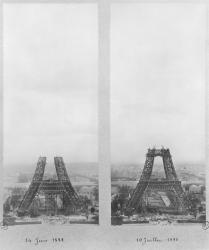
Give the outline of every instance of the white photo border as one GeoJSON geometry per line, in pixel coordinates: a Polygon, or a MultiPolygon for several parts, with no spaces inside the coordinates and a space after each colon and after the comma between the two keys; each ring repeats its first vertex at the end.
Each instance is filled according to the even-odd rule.
{"type": "MultiPolygon", "coordinates": [[[[1,208],[0,212],[1,216],[0,220],[3,221],[3,146],[3,4],[17,4],[21,3],[28,4],[32,3],[63,4],[97,4],[98,10],[98,67],[98,138],[99,192],[99,226],[94,227],[90,226],[76,225],[72,225],[68,227],[58,226],[38,226],[23,227],[19,226],[11,227],[6,230],[0,230],[1,241],[4,237],[3,245],[7,249],[28,249],[24,240],[26,236],[36,237],[41,231],[47,237],[50,235],[54,235],[62,233],[66,239],[63,249],[138,249],[142,246],[137,244],[136,239],[139,235],[145,236],[147,235],[154,236],[167,235],[164,237],[171,236],[182,237],[182,241],[180,245],[161,245],[162,249],[166,248],[174,249],[178,248],[191,249],[206,249],[206,243],[209,237],[209,230],[203,230],[201,226],[197,227],[179,226],[172,227],[144,226],[146,225],[136,227],[130,226],[117,227],[111,226],[111,181],[110,130],[110,32],[111,18],[110,11],[112,3],[122,3],[126,4],[137,3],[145,3],[149,4],[153,3],[168,4],[172,3],[179,4],[204,4],[206,8],[206,12],[207,28],[206,32],[205,73],[205,130],[206,174],[206,188],[207,194],[209,189],[209,69],[209,0],[114,0],[1,0],[0,7],[0,46],[0,76],[1,80],[0,89],[0,107],[1,111],[0,116],[0,150],[0,171],[1,169],[0,182],[1,208]],[[16,241],[14,244],[12,240],[16,241]]],[[[209,199],[206,198],[207,220],[209,220],[209,199]]],[[[150,244],[146,249],[152,249],[157,246],[150,244]]],[[[50,249],[51,245],[44,247],[46,249],[50,249]]]]}

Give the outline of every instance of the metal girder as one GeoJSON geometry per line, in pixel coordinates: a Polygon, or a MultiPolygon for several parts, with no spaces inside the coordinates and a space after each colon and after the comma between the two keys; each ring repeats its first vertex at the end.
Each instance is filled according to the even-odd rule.
{"type": "Polygon", "coordinates": [[[18,209],[18,212],[21,213],[27,210],[31,204],[38,190],[40,185],[43,178],[46,162],[46,157],[39,157],[39,158],[35,172],[35,173],[33,177],[32,181],[29,187],[29,188],[25,194],[23,199],[18,209]]]}
{"type": "Polygon", "coordinates": [[[141,198],[144,192],[148,185],[149,180],[151,175],[154,161],[154,157],[149,155],[147,155],[144,169],[143,170],[142,174],[136,188],[135,189],[129,201],[128,200],[127,208],[133,208],[137,209],[139,207],[141,198]]]}
{"type": "Polygon", "coordinates": [[[78,205],[80,205],[80,201],[78,196],[71,184],[70,180],[67,173],[62,157],[55,157],[54,160],[58,180],[43,180],[43,178],[46,162],[46,157],[40,157],[38,161],[34,176],[33,177],[32,181],[19,206],[18,210],[18,214],[23,214],[28,211],[29,208],[32,203],[33,200],[38,192],[43,193],[47,195],[51,195],[55,194],[64,193],[66,196],[68,200],[68,204],[72,205],[74,208],[78,205]]]}
{"type": "Polygon", "coordinates": [[[148,149],[148,151],[146,155],[146,159],[143,171],[141,175],[140,179],[127,204],[126,208],[128,209],[137,210],[142,202],[142,197],[147,188],[150,188],[162,190],[170,190],[174,192],[177,198],[178,202],[179,209],[183,211],[184,210],[183,193],[184,193],[182,188],[181,183],[178,179],[176,174],[169,149],[161,148],[163,149],[158,149],[152,148],[154,149],[148,149]],[[150,178],[152,173],[154,161],[155,156],[156,157],[158,156],[162,157],[163,161],[164,169],[166,177],[165,181],[152,181],[150,178]]]}
{"type": "Polygon", "coordinates": [[[54,161],[57,174],[58,178],[58,179],[61,183],[66,191],[67,197],[68,197],[70,202],[71,202],[73,206],[77,206],[80,203],[79,198],[77,194],[72,186],[72,185],[69,179],[65,166],[64,162],[62,157],[54,157],[54,161]]]}

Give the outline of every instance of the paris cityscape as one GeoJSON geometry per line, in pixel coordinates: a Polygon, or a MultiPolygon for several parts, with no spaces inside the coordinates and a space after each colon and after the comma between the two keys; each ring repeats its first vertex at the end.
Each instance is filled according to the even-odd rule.
{"type": "MultiPolygon", "coordinates": [[[[201,223],[205,222],[206,200],[205,185],[204,164],[184,163],[180,164],[176,164],[171,161],[174,167],[174,174],[177,178],[175,182],[179,185],[178,190],[172,189],[175,183],[171,176],[169,178],[168,169],[158,162],[154,164],[154,157],[161,156],[162,150],[150,149],[150,152],[156,151],[158,155],[153,156],[153,162],[151,162],[150,177],[146,186],[141,194],[139,184],[147,181],[142,177],[144,170],[143,164],[112,164],[111,177],[112,186],[111,197],[112,225],[133,224],[141,224],[145,223],[156,224],[169,223],[167,224],[201,223]],[[178,197],[182,196],[179,200],[173,197],[178,197]]],[[[60,173],[65,175],[65,171],[57,171],[55,164],[46,162],[46,170],[42,172],[43,178],[39,180],[35,177],[36,167],[18,167],[15,172],[5,169],[6,173],[4,183],[4,224],[9,225],[36,224],[46,223],[63,224],[98,224],[99,208],[98,195],[99,197],[97,163],[78,163],[64,164],[62,157],[61,159],[62,164],[66,167],[66,171],[68,176],[60,177],[60,173]],[[33,196],[27,204],[25,197],[29,195],[34,177],[40,186],[36,191],[32,191],[33,196]],[[69,187],[66,187],[66,177],[69,182],[69,187]]],[[[37,167],[40,171],[40,165],[38,162],[37,167]]],[[[42,159],[44,162],[44,156],[38,160],[42,159]]]]}
{"type": "Polygon", "coordinates": [[[98,133],[97,124],[97,104],[98,86],[97,67],[97,45],[98,41],[97,26],[97,9],[93,6],[79,6],[75,5],[61,6],[50,6],[46,8],[41,5],[34,6],[5,6],[4,35],[4,72],[3,131],[4,141],[3,145],[4,173],[4,224],[13,225],[50,223],[55,224],[98,224],[99,207],[98,202],[98,194],[97,137],[98,133]],[[26,58],[21,62],[16,58],[26,58]],[[28,69],[24,68],[27,63],[28,69]],[[46,18],[50,22],[45,22],[46,18]]]}
{"type": "Polygon", "coordinates": [[[154,157],[157,156],[162,156],[160,151],[164,150],[149,149],[148,151],[145,165],[133,164],[112,164],[111,179],[112,186],[111,193],[111,201],[112,225],[133,224],[148,223],[153,224],[204,223],[206,219],[205,210],[206,210],[205,203],[206,196],[205,189],[205,183],[204,164],[185,163],[173,165],[172,160],[170,165],[176,166],[172,169],[174,177],[168,175],[169,167],[165,167],[166,163],[159,165],[154,165],[154,157]],[[151,163],[149,161],[149,152],[159,152],[154,156],[151,163]],[[148,174],[149,164],[150,166],[150,173],[148,174]]]}
{"type": "Polygon", "coordinates": [[[59,224],[98,224],[99,205],[98,204],[98,182],[97,163],[74,163],[66,164],[65,165],[61,157],[61,170],[57,170],[58,166],[55,167],[53,163],[45,164],[46,171],[44,171],[45,157],[40,157],[36,167],[30,166],[28,171],[28,166],[17,168],[15,172],[6,169],[7,175],[5,175],[4,186],[4,225],[11,225],[40,224],[44,223],[59,224]],[[62,170],[66,167],[66,171],[62,170]],[[35,186],[39,184],[39,188],[35,186]]]}

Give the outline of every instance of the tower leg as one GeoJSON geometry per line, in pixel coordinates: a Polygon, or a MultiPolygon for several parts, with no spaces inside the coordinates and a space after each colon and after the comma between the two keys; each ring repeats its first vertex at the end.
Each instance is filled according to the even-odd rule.
{"type": "Polygon", "coordinates": [[[145,165],[141,176],[136,188],[135,189],[127,205],[127,209],[134,208],[136,211],[140,206],[140,205],[142,197],[143,194],[148,185],[148,182],[150,178],[152,171],[154,161],[154,157],[152,156],[147,155],[145,165]]]}
{"type": "Polygon", "coordinates": [[[18,215],[20,215],[20,216],[25,214],[30,206],[37,192],[43,178],[46,162],[46,157],[40,157],[38,161],[34,176],[30,185],[29,188],[25,194],[23,199],[19,206],[18,211],[18,215]]]}

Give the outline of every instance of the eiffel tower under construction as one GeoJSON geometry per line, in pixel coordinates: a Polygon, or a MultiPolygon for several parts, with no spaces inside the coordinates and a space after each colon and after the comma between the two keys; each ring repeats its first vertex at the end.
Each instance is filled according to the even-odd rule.
{"type": "Polygon", "coordinates": [[[37,194],[41,194],[46,197],[47,205],[48,209],[50,205],[53,210],[55,206],[55,196],[62,195],[64,204],[65,204],[65,208],[70,208],[71,211],[75,211],[81,204],[81,203],[77,194],[72,186],[65,167],[62,157],[54,157],[54,162],[56,170],[57,179],[49,179],[43,180],[44,173],[46,162],[46,157],[40,157],[38,161],[36,169],[32,181],[21,202],[18,208],[18,215],[20,216],[26,214],[29,210],[37,194]]]}
{"type": "Polygon", "coordinates": [[[171,210],[175,212],[185,213],[185,209],[183,197],[184,192],[180,182],[177,177],[171,157],[170,150],[164,148],[158,149],[152,148],[154,149],[149,149],[146,155],[146,159],[143,171],[141,175],[140,179],[127,204],[126,209],[128,211],[138,211],[147,205],[144,201],[145,195],[151,191],[166,192],[172,194],[170,198],[170,205],[167,209],[167,211],[171,210]],[[162,157],[165,174],[166,178],[158,180],[150,178],[152,173],[154,162],[154,158],[158,156],[162,157]]]}

